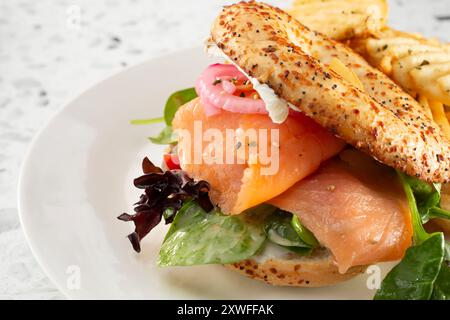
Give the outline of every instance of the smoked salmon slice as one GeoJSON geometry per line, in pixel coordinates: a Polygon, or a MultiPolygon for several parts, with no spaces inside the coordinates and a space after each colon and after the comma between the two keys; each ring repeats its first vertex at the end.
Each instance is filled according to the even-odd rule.
{"type": "Polygon", "coordinates": [[[178,153],[181,168],[195,179],[208,181],[212,188],[210,195],[212,200],[227,214],[238,214],[251,207],[269,200],[281,194],[302,179],[317,170],[322,162],[338,154],[346,144],[300,112],[288,117],[287,121],[276,125],[266,114],[241,114],[224,111],[219,114],[207,117],[202,104],[198,98],[183,106],[178,110],[173,121],[173,127],[178,134],[178,153]],[[233,150],[232,161],[225,161],[226,156],[201,139],[217,135],[224,137],[219,148],[227,154],[233,150]],[[267,150],[267,156],[271,161],[261,161],[262,150],[267,150]],[[234,132],[236,136],[231,141],[226,139],[227,131],[234,132]],[[253,137],[245,133],[256,129],[257,135],[253,137]],[[260,139],[261,132],[266,134],[267,140],[260,139]],[[267,169],[268,174],[262,174],[262,169],[267,169]],[[278,131],[278,137],[271,135],[278,131]]]}
{"type": "Polygon", "coordinates": [[[405,195],[394,170],[378,163],[368,156],[353,150],[345,150],[339,156],[322,165],[318,171],[297,183],[284,193],[270,201],[271,204],[297,215],[301,221],[316,237],[322,246],[327,247],[332,253],[341,273],[346,272],[351,266],[372,264],[378,262],[398,260],[402,258],[406,249],[411,245],[412,233],[411,215],[405,195]]]}

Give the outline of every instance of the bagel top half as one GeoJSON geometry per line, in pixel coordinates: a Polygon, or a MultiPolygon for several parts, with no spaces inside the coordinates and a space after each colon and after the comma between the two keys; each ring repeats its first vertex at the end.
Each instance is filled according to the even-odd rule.
{"type": "Polygon", "coordinates": [[[211,39],[225,55],[251,77],[273,89],[278,96],[300,109],[304,113],[348,143],[390,166],[429,182],[443,183],[450,181],[450,145],[443,135],[440,129],[422,110],[416,101],[397,86],[386,76],[372,67],[361,57],[345,46],[309,29],[283,11],[269,5],[252,1],[239,3],[224,8],[214,23],[211,32],[211,39]],[[364,92],[355,87],[329,68],[328,63],[333,57],[339,59],[358,76],[364,87],[364,92]]]}

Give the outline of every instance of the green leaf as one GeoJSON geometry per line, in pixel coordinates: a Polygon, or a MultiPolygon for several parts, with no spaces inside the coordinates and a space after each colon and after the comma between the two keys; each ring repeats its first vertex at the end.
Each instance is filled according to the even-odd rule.
{"type": "Polygon", "coordinates": [[[131,119],[130,124],[135,125],[145,125],[157,123],[165,121],[164,120],[163,116],[158,118],[142,119],[138,119],[132,120],[131,119]]]}
{"type": "Polygon", "coordinates": [[[292,213],[291,225],[297,233],[301,240],[307,244],[313,247],[317,247],[319,246],[319,242],[318,241],[315,237],[312,232],[302,225],[297,215],[293,214],[292,213]]]}
{"type": "Polygon", "coordinates": [[[181,210],[177,213],[161,248],[158,262],[160,266],[182,266],[204,264],[226,264],[244,260],[252,256],[257,252],[264,242],[267,236],[264,233],[262,224],[256,220],[246,216],[246,214],[227,216],[216,210],[206,213],[199,205],[194,202],[189,202],[183,206],[181,210]],[[250,219],[253,223],[249,223],[250,219]]]}
{"type": "Polygon", "coordinates": [[[445,246],[444,251],[445,249],[444,260],[448,263],[450,263],[450,244],[449,242],[445,242],[445,246]]]}
{"type": "MultiPolygon", "coordinates": [[[[416,190],[421,190],[426,189],[423,183],[421,184],[418,183],[419,180],[408,176],[399,171],[396,171],[399,177],[406,195],[410,209],[412,217],[413,235],[414,243],[419,244],[429,238],[430,236],[424,229],[422,223],[422,219],[417,207],[415,196],[413,192],[413,188],[416,188],[416,190]],[[412,185],[409,184],[412,183],[412,185]]],[[[422,190],[419,194],[424,194],[422,190]]]]}
{"type": "Polygon", "coordinates": [[[425,299],[447,299],[448,295],[448,288],[447,284],[448,278],[448,266],[442,262],[446,259],[448,246],[444,239],[443,233],[428,234],[424,229],[422,223],[430,217],[440,200],[440,185],[431,185],[414,178],[409,177],[397,171],[408,201],[412,217],[414,246],[408,248],[402,261],[392,269],[383,281],[381,287],[377,292],[374,299],[412,299],[416,300],[425,299]],[[422,216],[417,207],[418,201],[422,206],[422,216]]]}
{"type": "Polygon", "coordinates": [[[158,135],[153,137],[149,137],[149,138],[153,143],[158,144],[172,144],[177,142],[176,136],[175,136],[171,126],[166,126],[158,135]]]}
{"type": "Polygon", "coordinates": [[[193,224],[201,220],[205,215],[204,210],[197,204],[193,201],[188,201],[179,209],[165,237],[164,242],[177,230],[181,229],[187,226],[191,223],[193,224]]]}
{"type": "Polygon", "coordinates": [[[284,247],[299,254],[306,255],[310,254],[313,248],[312,246],[305,242],[301,239],[297,232],[291,224],[292,218],[292,214],[281,210],[277,210],[277,211],[268,217],[265,224],[264,230],[269,240],[276,244],[284,247]]]}
{"type": "Polygon", "coordinates": [[[444,261],[437,279],[436,278],[435,286],[432,297],[433,300],[450,300],[450,243],[445,241],[445,246],[444,261]]]}
{"type": "Polygon", "coordinates": [[[173,221],[171,220],[176,214],[176,210],[175,212],[174,208],[166,208],[163,212],[163,217],[167,224],[168,222],[169,221],[173,221]]]}
{"type": "Polygon", "coordinates": [[[435,189],[433,185],[423,181],[417,178],[402,174],[402,177],[405,181],[411,188],[416,196],[423,197],[425,197],[432,193],[435,189]]]}
{"type": "Polygon", "coordinates": [[[426,300],[430,298],[434,289],[434,285],[440,271],[444,254],[444,238],[442,233],[435,233],[418,245],[408,248],[402,261],[392,269],[383,281],[381,287],[377,292],[374,299],[379,300],[426,300]]]}
{"type": "Polygon", "coordinates": [[[449,266],[445,263],[443,263],[441,267],[440,271],[434,285],[434,289],[433,290],[431,299],[434,300],[450,300],[450,270],[449,266]]]}
{"type": "Polygon", "coordinates": [[[172,126],[172,121],[174,117],[176,112],[181,106],[197,97],[196,93],[195,88],[190,88],[181,90],[171,94],[166,102],[164,110],[164,119],[167,126],[172,126]]]}
{"type": "Polygon", "coordinates": [[[432,207],[428,209],[427,216],[430,219],[437,218],[446,219],[450,219],[450,212],[441,208],[437,207],[432,207]]]}
{"type": "Polygon", "coordinates": [[[426,182],[420,180],[414,177],[405,176],[405,180],[409,185],[413,192],[419,213],[421,217],[422,223],[427,223],[430,219],[437,218],[450,219],[450,212],[440,208],[440,204],[441,196],[440,192],[441,186],[440,184],[430,184],[426,182]]]}
{"type": "Polygon", "coordinates": [[[418,202],[418,209],[421,216],[422,223],[426,223],[431,217],[429,212],[433,209],[440,209],[438,208],[440,201],[440,196],[439,192],[433,192],[427,196],[425,199],[417,199],[417,196],[416,198],[418,202]]]}
{"type": "Polygon", "coordinates": [[[175,144],[177,141],[177,139],[173,132],[172,127],[172,122],[176,112],[181,106],[197,97],[194,87],[178,91],[170,95],[166,102],[164,110],[164,118],[159,118],[136,120],[131,121],[132,124],[150,124],[163,121],[164,119],[166,126],[158,135],[153,137],[149,137],[150,141],[156,144],[175,144]]]}
{"type": "Polygon", "coordinates": [[[430,210],[433,208],[438,208],[439,206],[441,197],[440,192],[440,184],[431,184],[421,180],[417,178],[404,175],[403,178],[408,185],[409,185],[413,192],[417,206],[418,211],[421,217],[422,223],[426,223],[430,218],[430,210]]]}

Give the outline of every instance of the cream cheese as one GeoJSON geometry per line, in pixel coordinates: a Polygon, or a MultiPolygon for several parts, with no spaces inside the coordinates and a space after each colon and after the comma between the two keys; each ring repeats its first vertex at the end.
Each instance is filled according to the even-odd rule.
{"type": "Polygon", "coordinates": [[[288,116],[289,112],[289,107],[296,111],[300,111],[297,107],[283,99],[277,96],[273,89],[268,86],[267,84],[261,83],[254,77],[250,77],[247,73],[242,70],[242,68],[235,63],[212,41],[209,38],[205,43],[205,48],[208,55],[222,58],[231,63],[237,67],[239,71],[246,75],[252,84],[253,88],[259,95],[264,102],[270,117],[274,123],[281,123],[285,121],[288,116]]]}
{"type": "Polygon", "coordinates": [[[286,260],[293,257],[297,256],[297,254],[285,248],[275,244],[270,241],[266,241],[266,242],[258,253],[251,257],[251,259],[252,259],[258,263],[264,263],[264,262],[272,259],[279,260],[286,260]]]}

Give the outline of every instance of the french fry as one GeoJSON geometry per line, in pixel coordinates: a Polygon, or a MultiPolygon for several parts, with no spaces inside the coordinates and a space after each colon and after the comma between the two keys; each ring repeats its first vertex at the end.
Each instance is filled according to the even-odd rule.
{"type": "Polygon", "coordinates": [[[439,126],[446,137],[450,140],[450,126],[449,121],[444,111],[444,107],[442,103],[434,100],[429,100],[429,105],[432,113],[433,119],[439,126]]]}

